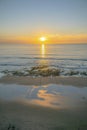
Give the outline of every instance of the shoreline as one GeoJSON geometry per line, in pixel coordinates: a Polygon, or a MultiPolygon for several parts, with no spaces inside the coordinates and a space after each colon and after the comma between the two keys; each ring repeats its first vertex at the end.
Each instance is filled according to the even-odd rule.
{"type": "Polygon", "coordinates": [[[3,84],[12,84],[27,85],[42,85],[51,84],[55,84],[70,85],[82,87],[86,87],[87,85],[87,77],[63,77],[57,76],[49,77],[51,76],[47,77],[34,77],[20,76],[5,76],[1,78],[0,79],[0,83],[3,84]]]}

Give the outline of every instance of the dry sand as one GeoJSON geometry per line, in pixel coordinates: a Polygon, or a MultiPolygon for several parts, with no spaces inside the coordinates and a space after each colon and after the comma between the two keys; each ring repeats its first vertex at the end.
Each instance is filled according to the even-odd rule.
{"type": "MultiPolygon", "coordinates": [[[[62,109],[57,109],[47,108],[39,106],[31,105],[24,104],[20,102],[10,102],[0,101],[0,130],[87,130],[87,109],[85,108],[81,108],[72,110],[62,109]]],[[[0,83],[7,84],[15,84],[32,85],[36,85],[51,84],[51,83],[55,84],[72,85],[80,87],[87,87],[87,78],[75,77],[38,77],[34,78],[30,77],[19,77],[7,76],[9,77],[4,77],[0,79],[0,83]]]]}

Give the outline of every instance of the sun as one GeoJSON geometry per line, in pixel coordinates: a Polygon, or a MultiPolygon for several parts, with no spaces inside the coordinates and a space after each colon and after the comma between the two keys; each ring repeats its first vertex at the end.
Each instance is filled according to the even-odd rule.
{"type": "Polygon", "coordinates": [[[41,41],[43,42],[46,41],[46,37],[41,37],[40,40],[41,41]]]}

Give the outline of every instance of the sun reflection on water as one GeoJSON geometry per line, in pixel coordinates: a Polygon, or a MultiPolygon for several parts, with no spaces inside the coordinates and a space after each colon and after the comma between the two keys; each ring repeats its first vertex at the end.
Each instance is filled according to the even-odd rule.
{"type": "Polygon", "coordinates": [[[41,47],[41,53],[43,59],[45,56],[45,44],[42,44],[41,47]]]}

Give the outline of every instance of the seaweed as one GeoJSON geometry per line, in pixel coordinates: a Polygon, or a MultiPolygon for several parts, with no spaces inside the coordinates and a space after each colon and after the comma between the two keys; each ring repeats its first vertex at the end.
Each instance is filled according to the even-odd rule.
{"type": "Polygon", "coordinates": [[[40,76],[38,75],[43,76],[51,76],[51,75],[55,76],[59,76],[60,74],[60,70],[59,69],[51,68],[50,68],[46,66],[41,66],[39,67],[40,66],[31,68],[31,70],[29,70],[29,74],[31,75],[35,75],[40,76]]]}
{"type": "Polygon", "coordinates": [[[81,72],[81,75],[87,76],[87,72],[83,71],[85,72],[81,72]]]}
{"type": "Polygon", "coordinates": [[[69,74],[70,76],[74,75],[78,75],[80,73],[77,71],[73,71],[71,70],[69,74]]]}

